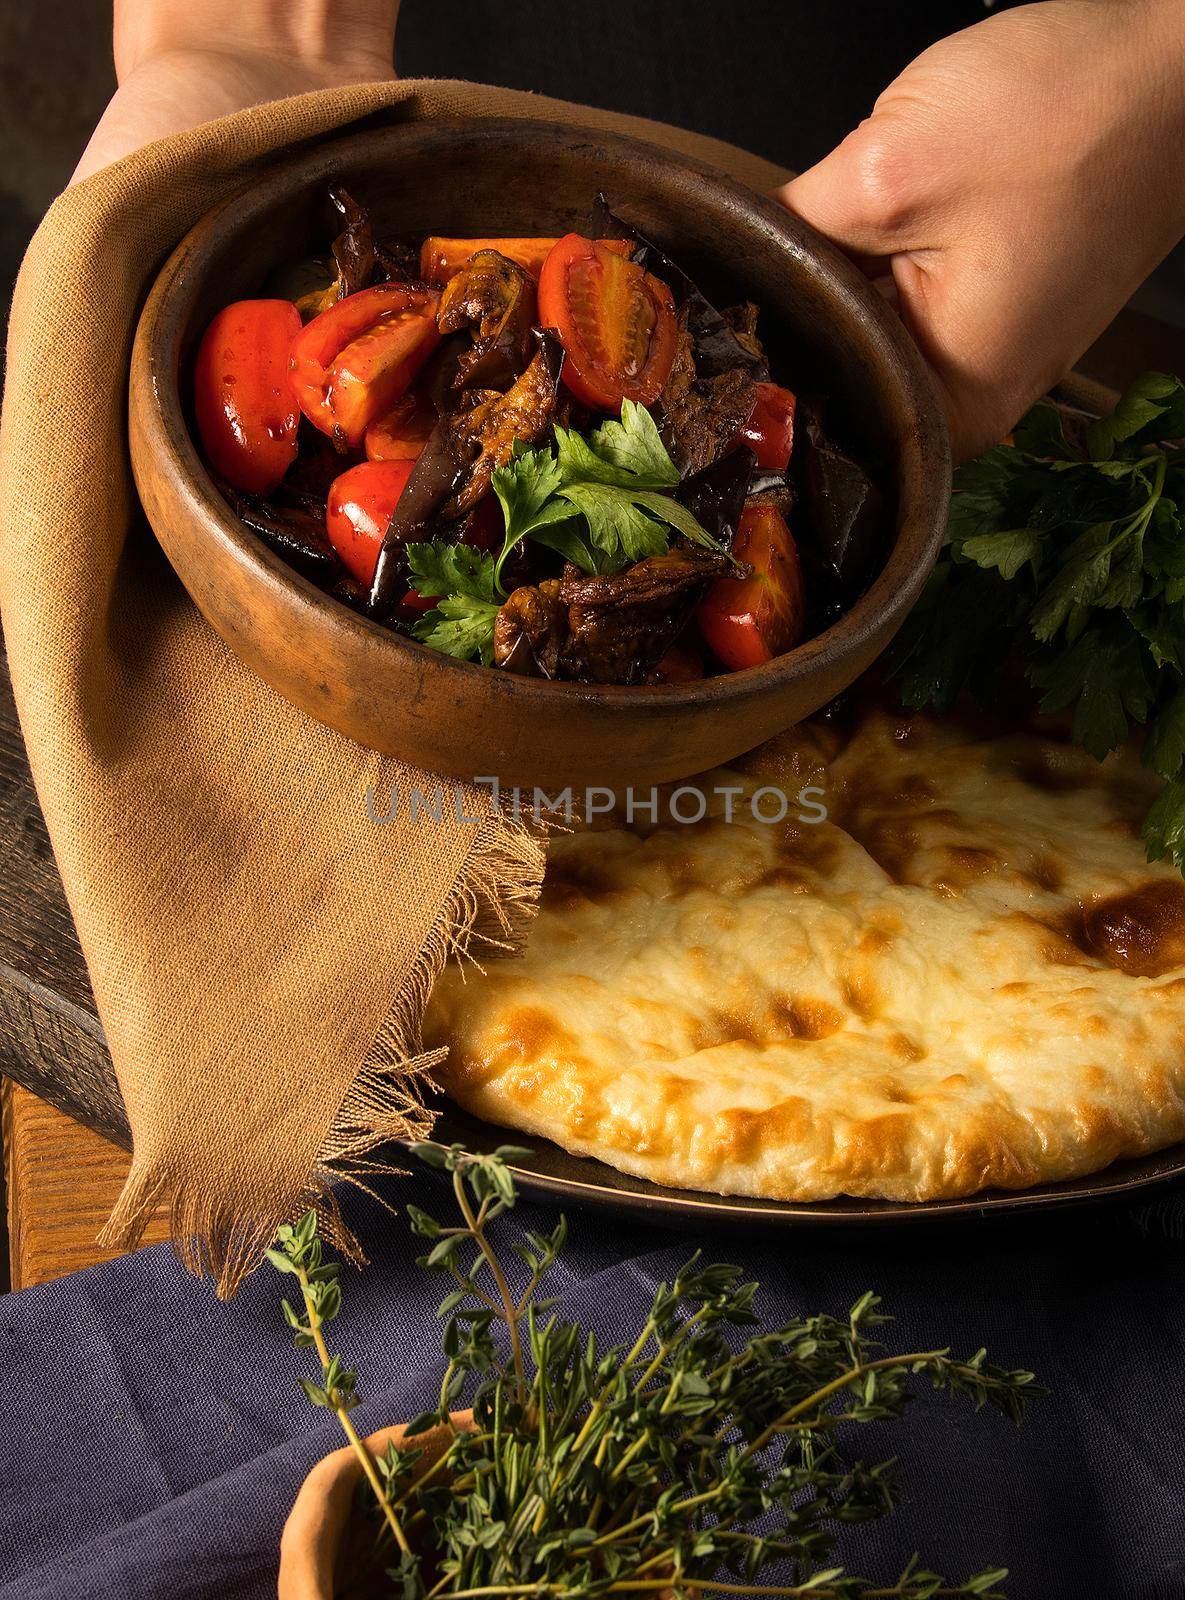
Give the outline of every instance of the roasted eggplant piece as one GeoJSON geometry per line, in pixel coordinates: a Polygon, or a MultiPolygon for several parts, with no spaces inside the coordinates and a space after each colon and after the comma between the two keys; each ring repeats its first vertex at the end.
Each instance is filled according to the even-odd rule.
{"type": "Polygon", "coordinates": [[[494,661],[496,666],[521,675],[554,678],[557,674],[561,651],[567,639],[567,610],[559,596],[560,580],[552,578],[544,581],[537,586],[523,586],[515,589],[502,606],[495,620],[494,641],[494,661]]]}
{"type": "Polygon", "coordinates": [[[495,468],[509,461],[516,440],[536,441],[550,424],[564,352],[552,335],[536,332],[537,351],[527,369],[506,393],[469,391],[467,408],[442,415],[429,437],[394,512],[375,571],[370,600],[372,615],[389,614],[400,596],[406,575],[403,546],[425,536],[427,525],[435,518],[454,523],[472,511],[486,494],[495,468]]]}
{"type": "Polygon", "coordinates": [[[332,244],[332,253],[337,269],[337,298],[342,298],[370,286],[374,279],[376,259],[374,237],[368,211],[356,202],[342,186],[333,186],[329,192],[330,200],[343,217],[345,226],[332,244]]]}
{"type": "Polygon", "coordinates": [[[757,309],[747,302],[725,314],[718,311],[697,291],[687,302],[688,327],[693,339],[697,371],[703,379],[717,378],[738,370],[744,372],[754,383],[768,380],[770,367],[754,330],[747,326],[748,313],[757,309]]]}
{"type": "Polygon", "coordinates": [[[368,609],[373,616],[382,617],[390,614],[406,588],[406,544],[423,538],[426,526],[458,488],[466,472],[453,453],[449,428],[442,418],[437,423],[413,469],[388,526],[372,580],[368,609]]]}
{"type": "Polygon", "coordinates": [[[345,227],[333,242],[332,252],[337,271],[335,298],[343,298],[376,282],[419,284],[418,252],[408,245],[382,243],[375,238],[369,212],[341,186],[334,186],[330,191],[330,199],[343,217],[345,227]]]}
{"type": "Polygon", "coordinates": [[[222,481],[219,486],[241,521],[260,537],[273,551],[304,575],[319,583],[329,583],[341,570],[340,560],[326,537],[323,504],[278,504],[262,497],[245,494],[222,481]]]}
{"type": "Polygon", "coordinates": [[[646,680],[687,622],[698,598],[713,579],[736,569],[725,554],[691,547],[644,559],[616,575],[587,575],[568,563],[561,578],[515,589],[501,609],[495,623],[494,661],[500,668],[528,675],[606,683],[637,684],[646,680]]]}
{"type": "Polygon", "coordinates": [[[455,382],[459,388],[498,389],[511,385],[526,368],[535,349],[531,334],[535,316],[535,286],[520,266],[494,250],[481,250],[445,285],[438,310],[437,325],[443,335],[470,328],[474,347],[459,358],[455,382]]]}
{"type": "Polygon", "coordinates": [[[679,471],[685,475],[702,471],[730,450],[740,430],[752,414],[757,395],[756,380],[739,365],[710,378],[701,377],[697,368],[694,340],[688,323],[688,307],[681,311],[676,352],[671,372],[659,403],[659,426],[663,441],[679,471]]]}
{"type": "Polygon", "coordinates": [[[794,465],[820,558],[847,592],[863,586],[871,577],[883,537],[884,498],[862,467],[837,446],[824,428],[822,403],[814,399],[800,403],[794,465]]]}
{"type": "Polygon", "coordinates": [[[700,471],[684,479],[677,492],[677,497],[719,546],[731,548],[751,487],[754,474],[755,454],[748,446],[739,446],[700,471]]]}
{"type": "Polygon", "coordinates": [[[330,596],[357,613],[364,615],[369,614],[369,588],[356,578],[347,574],[336,581],[329,591],[330,596]]]}
{"type": "Polygon", "coordinates": [[[441,510],[446,518],[461,517],[487,492],[495,469],[510,460],[516,442],[530,444],[540,439],[552,421],[564,349],[546,329],[535,333],[536,352],[526,369],[505,393],[470,391],[470,398],[477,402],[452,414],[444,422],[453,459],[468,463],[463,482],[441,510]]]}
{"type": "Polygon", "coordinates": [[[641,683],[661,659],[686,622],[708,582],[735,569],[728,555],[691,546],[646,558],[614,576],[585,575],[569,564],[559,584],[558,596],[567,608],[568,637],[560,659],[560,676],[586,681],[627,684],[641,683]]]}

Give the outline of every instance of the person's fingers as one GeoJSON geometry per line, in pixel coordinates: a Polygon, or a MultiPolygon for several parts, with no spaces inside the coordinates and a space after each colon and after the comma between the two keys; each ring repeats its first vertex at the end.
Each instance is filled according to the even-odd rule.
{"type": "Polygon", "coordinates": [[[980,243],[974,251],[956,247],[922,256],[900,255],[893,262],[898,310],[945,395],[956,461],[967,459],[999,441],[1036,399],[1062,377],[1080,351],[1049,335],[1049,309],[1057,294],[1057,279],[1038,274],[1026,283],[1022,261],[1012,260],[1007,249],[992,250],[980,243]]]}

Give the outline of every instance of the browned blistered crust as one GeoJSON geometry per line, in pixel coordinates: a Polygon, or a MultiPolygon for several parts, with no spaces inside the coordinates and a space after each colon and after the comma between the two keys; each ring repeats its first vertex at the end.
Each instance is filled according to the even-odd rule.
{"type": "Polygon", "coordinates": [[[694,827],[653,822],[583,831],[554,839],[541,912],[522,955],[465,980],[447,973],[431,1002],[428,1029],[451,1053],[442,1077],[455,1097],[471,1110],[664,1184],[800,1201],[849,1195],[918,1201],[1069,1178],[1185,1138],[1185,883],[1167,866],[1145,863],[1137,825],[1155,785],[1132,755],[1099,765],[1052,734],[1004,732],[869,708],[841,723],[804,725],[757,755],[743,773],[714,774],[708,783],[824,788],[828,822],[755,823],[741,798],[731,825],[715,810],[694,827]]]}

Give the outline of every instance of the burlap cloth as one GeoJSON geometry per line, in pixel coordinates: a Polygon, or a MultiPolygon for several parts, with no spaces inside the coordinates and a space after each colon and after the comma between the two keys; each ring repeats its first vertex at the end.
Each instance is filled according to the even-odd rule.
{"type": "Polygon", "coordinates": [[[69,190],[53,204],[28,250],[13,298],[0,448],[1,605],[14,689],[35,780],[134,1135],[132,1171],[105,1233],[108,1244],[132,1245],[155,1206],[169,1203],[173,1233],[187,1261],[230,1293],[284,1218],[321,1196],[334,1173],[366,1170],[368,1152],[388,1137],[427,1130],[420,1090],[432,1062],[418,1038],[423,1001],[444,959],[477,936],[517,940],[542,880],[541,842],[490,812],[488,798],[473,794],[460,813],[483,821],[373,824],[364,794],[425,780],[308,720],[243,667],[197,614],[137,515],[126,450],[126,378],[137,313],[157,268],[182,234],[216,202],[263,170],[278,151],[376,113],[399,121],[458,114],[564,119],[640,135],[713,163],[761,189],[785,177],[772,165],[718,142],[651,123],[521,93],[451,81],[419,80],[314,93],[250,110],[150,145],[69,190]]]}

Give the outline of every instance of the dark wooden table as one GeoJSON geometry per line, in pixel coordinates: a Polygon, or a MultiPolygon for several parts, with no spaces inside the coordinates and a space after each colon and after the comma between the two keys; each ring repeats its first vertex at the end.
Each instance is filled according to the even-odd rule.
{"type": "MultiPolygon", "coordinates": [[[[128,1132],[86,971],[31,782],[6,672],[0,672],[0,1071],[15,1082],[5,1083],[2,1108],[9,1216],[11,1279],[14,1289],[42,1281],[103,1259],[94,1239],[118,1193],[127,1169],[128,1132]]],[[[1126,311],[1081,362],[1080,370],[1099,381],[1120,388],[1136,373],[1147,368],[1185,373],[1185,331],[1126,311]]],[[[156,1218],[147,1237],[165,1238],[163,1219],[156,1218]]]]}
{"type": "MultiPolygon", "coordinates": [[[[6,1074],[0,1099],[7,1187],[11,1285],[14,1289],[55,1277],[103,1258],[94,1241],[120,1190],[128,1165],[126,1124],[110,1110],[120,1102],[81,953],[29,775],[6,671],[0,673],[0,968],[0,1069],[6,1074]],[[68,1064],[73,1090],[63,1092],[63,1070],[68,1064]]],[[[165,1238],[163,1219],[157,1218],[148,1237],[165,1238]]]]}

